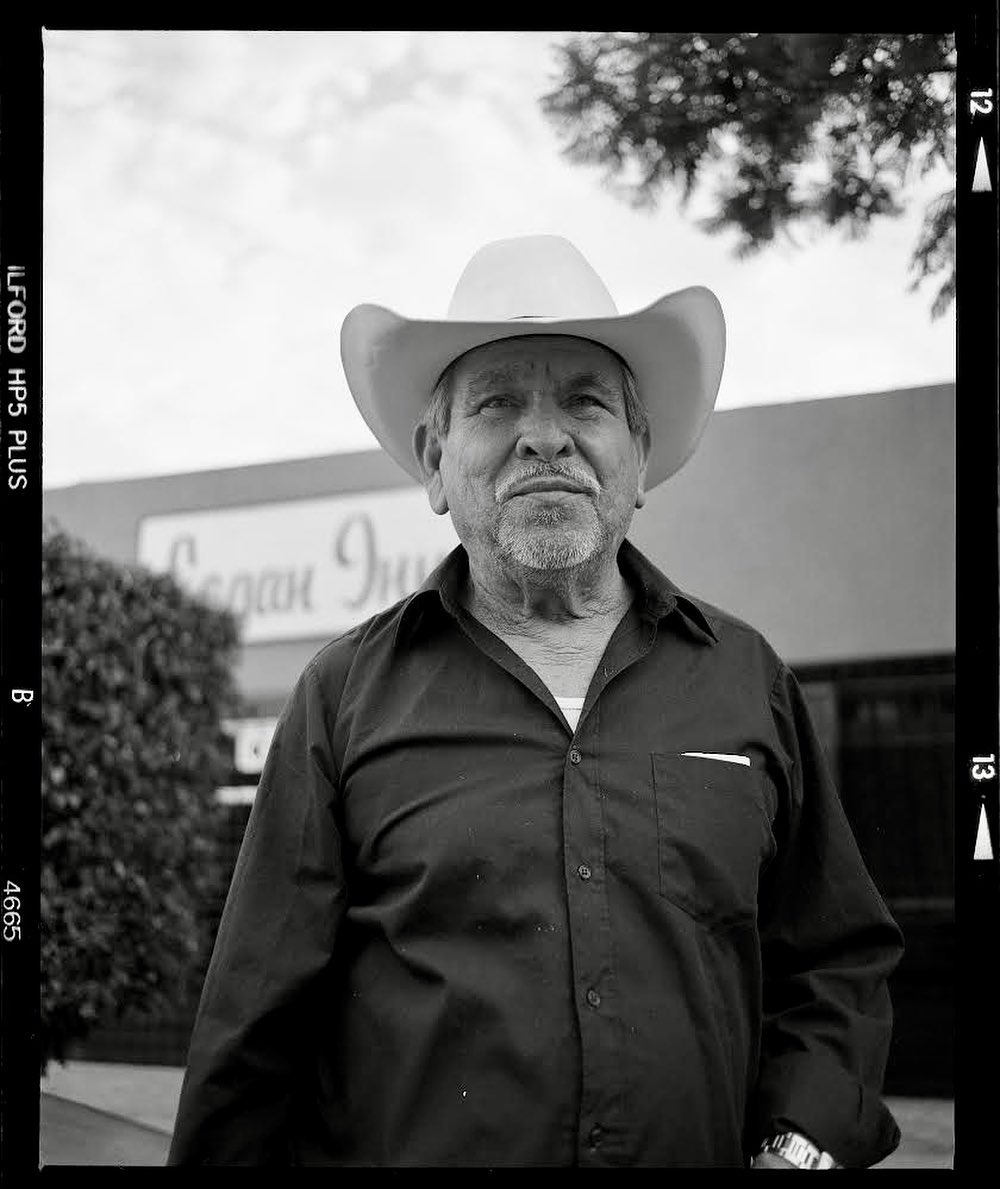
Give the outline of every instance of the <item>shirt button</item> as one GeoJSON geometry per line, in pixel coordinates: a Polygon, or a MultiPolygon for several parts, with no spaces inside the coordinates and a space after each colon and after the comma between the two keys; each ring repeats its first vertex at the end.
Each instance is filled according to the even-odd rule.
{"type": "Polygon", "coordinates": [[[589,1132],[588,1141],[590,1146],[595,1148],[600,1144],[603,1134],[601,1127],[599,1125],[595,1125],[589,1132]]]}
{"type": "Polygon", "coordinates": [[[578,765],[582,760],[582,756],[579,750],[575,748],[572,748],[569,754],[570,762],[574,765],[578,765]]]}
{"type": "Polygon", "coordinates": [[[589,1005],[593,1008],[598,1008],[601,1003],[601,995],[595,989],[589,989],[586,994],[586,998],[589,1005]]]}
{"type": "Polygon", "coordinates": [[[580,878],[584,880],[588,880],[591,878],[592,872],[588,865],[582,863],[577,867],[577,872],[580,878]]]}

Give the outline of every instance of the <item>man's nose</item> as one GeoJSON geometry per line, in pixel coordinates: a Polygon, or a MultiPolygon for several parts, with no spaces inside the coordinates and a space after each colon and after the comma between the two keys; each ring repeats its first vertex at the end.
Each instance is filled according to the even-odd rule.
{"type": "Polygon", "coordinates": [[[520,426],[516,450],[517,457],[524,459],[539,459],[550,462],[557,458],[572,454],[575,448],[573,439],[559,416],[548,413],[534,412],[524,417],[520,426]]]}

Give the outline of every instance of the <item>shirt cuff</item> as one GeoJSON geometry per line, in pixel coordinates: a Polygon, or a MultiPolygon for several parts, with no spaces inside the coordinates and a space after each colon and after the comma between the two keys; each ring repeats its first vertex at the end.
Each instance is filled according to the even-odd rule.
{"type": "Polygon", "coordinates": [[[762,1069],[757,1088],[751,1121],[755,1152],[769,1135],[794,1130],[804,1135],[845,1167],[869,1167],[888,1156],[899,1145],[900,1133],[897,1124],[878,1093],[854,1080],[844,1069],[829,1058],[798,1052],[771,1059],[762,1069]]]}

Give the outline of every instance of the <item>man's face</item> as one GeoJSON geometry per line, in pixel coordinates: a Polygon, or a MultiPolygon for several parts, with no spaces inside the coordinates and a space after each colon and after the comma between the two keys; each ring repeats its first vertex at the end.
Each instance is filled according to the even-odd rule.
{"type": "Polygon", "coordinates": [[[460,539],[473,556],[499,556],[507,562],[535,570],[562,570],[615,554],[642,494],[649,441],[633,439],[626,417],[622,370],[617,358],[598,344],[567,336],[532,336],[505,340],[473,350],[459,360],[454,373],[449,434],[442,440],[418,434],[415,444],[423,464],[432,507],[439,512],[450,511],[460,539]]]}

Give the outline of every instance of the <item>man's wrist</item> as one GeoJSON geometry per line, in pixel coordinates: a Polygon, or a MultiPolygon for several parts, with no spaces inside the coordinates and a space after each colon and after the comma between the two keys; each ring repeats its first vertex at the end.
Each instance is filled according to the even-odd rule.
{"type": "Polygon", "coordinates": [[[831,1154],[822,1150],[810,1140],[799,1133],[788,1131],[774,1134],[764,1141],[760,1150],[761,1154],[769,1153],[779,1156],[795,1167],[801,1169],[830,1169],[842,1167],[831,1154]]]}

